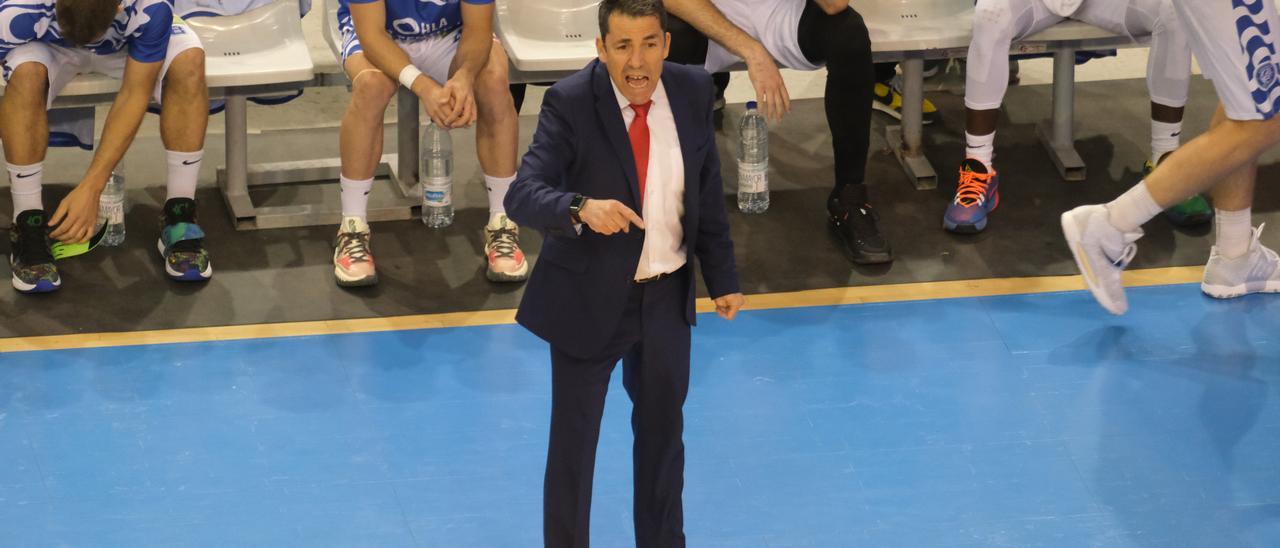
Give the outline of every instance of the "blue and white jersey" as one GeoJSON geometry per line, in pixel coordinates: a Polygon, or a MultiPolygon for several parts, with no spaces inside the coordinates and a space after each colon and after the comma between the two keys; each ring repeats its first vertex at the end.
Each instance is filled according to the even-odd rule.
{"type": "MultiPolygon", "coordinates": [[[[198,17],[238,15],[274,3],[275,0],[174,0],[175,14],[187,20],[198,17]]],[[[311,0],[299,0],[299,7],[300,16],[305,16],[311,9],[311,0]]]]}
{"type": "MultiPolygon", "coordinates": [[[[102,39],[84,47],[96,54],[107,55],[127,49],[130,57],[140,62],[159,62],[165,59],[173,21],[172,3],[167,0],[122,0],[123,11],[118,14],[102,39]]],[[[73,49],[73,44],[63,39],[55,15],[55,0],[0,0],[0,59],[6,57],[11,50],[25,43],[42,42],[73,49]]]]}
{"type": "Polygon", "coordinates": [[[480,5],[492,4],[494,0],[339,0],[339,7],[337,16],[340,27],[354,27],[349,10],[349,4],[362,4],[385,1],[385,6],[387,22],[385,27],[393,40],[402,41],[415,41],[450,32],[461,27],[462,23],[461,10],[461,3],[480,5]]]}

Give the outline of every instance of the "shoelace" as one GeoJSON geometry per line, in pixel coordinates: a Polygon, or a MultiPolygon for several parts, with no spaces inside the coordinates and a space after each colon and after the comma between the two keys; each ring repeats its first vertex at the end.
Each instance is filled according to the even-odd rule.
{"type": "Polygon", "coordinates": [[[960,174],[957,192],[954,202],[962,206],[981,205],[985,203],[987,190],[993,174],[989,173],[985,174],[966,170],[962,170],[960,174]]]}
{"type": "Polygon", "coordinates": [[[1262,251],[1267,261],[1272,262],[1280,261],[1280,254],[1265,246],[1260,245],[1260,240],[1261,234],[1267,223],[1261,223],[1259,226],[1253,229],[1253,236],[1251,244],[1251,247],[1257,245],[1262,251]]]}
{"type": "Polygon", "coordinates": [[[1135,243],[1129,243],[1123,250],[1119,258],[1112,261],[1113,265],[1122,268],[1126,268],[1136,255],[1137,247],[1135,243]]]}
{"type": "Polygon", "coordinates": [[[49,243],[43,226],[36,228],[18,229],[18,239],[21,252],[18,254],[23,265],[30,265],[50,263],[54,261],[50,251],[49,243]]]}
{"type": "Polygon", "coordinates": [[[368,234],[360,232],[352,233],[344,232],[338,236],[338,246],[342,254],[350,257],[353,262],[368,262],[370,258],[368,234]]]}
{"type": "Polygon", "coordinates": [[[489,237],[491,249],[495,251],[498,257],[507,258],[513,258],[518,245],[518,236],[515,228],[509,228],[504,226],[490,231],[489,237]]]}

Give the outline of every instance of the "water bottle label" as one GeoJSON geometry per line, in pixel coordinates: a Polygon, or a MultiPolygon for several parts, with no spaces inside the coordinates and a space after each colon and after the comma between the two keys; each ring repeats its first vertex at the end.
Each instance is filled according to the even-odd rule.
{"type": "Polygon", "coordinates": [[[437,179],[427,179],[423,181],[424,203],[429,207],[442,207],[452,205],[452,181],[448,178],[439,178],[437,179]]]}
{"type": "Polygon", "coordinates": [[[745,163],[739,160],[738,165],[738,192],[743,193],[758,193],[768,190],[767,177],[767,165],[760,165],[745,163]]]}
{"type": "Polygon", "coordinates": [[[123,204],[117,204],[107,207],[107,219],[109,224],[122,224],[124,221],[124,211],[123,204]]]}

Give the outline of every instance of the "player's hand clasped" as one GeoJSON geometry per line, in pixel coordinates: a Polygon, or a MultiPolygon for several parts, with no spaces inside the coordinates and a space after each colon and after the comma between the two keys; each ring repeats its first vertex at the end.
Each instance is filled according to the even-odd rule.
{"type": "Polygon", "coordinates": [[[442,86],[434,86],[421,97],[422,102],[428,114],[437,125],[450,129],[459,129],[469,127],[475,123],[477,116],[477,109],[474,91],[473,78],[459,72],[442,86]]]}
{"type": "Polygon", "coordinates": [[[577,216],[593,231],[603,235],[611,235],[619,232],[628,233],[632,224],[641,229],[645,228],[643,220],[632,210],[622,203],[615,200],[606,200],[588,199],[583,205],[577,216]]]}

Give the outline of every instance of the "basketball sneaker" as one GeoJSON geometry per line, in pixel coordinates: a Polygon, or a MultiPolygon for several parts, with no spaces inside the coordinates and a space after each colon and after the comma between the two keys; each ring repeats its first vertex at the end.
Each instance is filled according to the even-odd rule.
{"type": "Polygon", "coordinates": [[[965,234],[973,234],[983,231],[987,225],[988,215],[999,206],[999,176],[995,170],[988,171],[987,167],[979,159],[967,158],[961,163],[956,194],[944,214],[943,223],[944,229],[951,232],[965,234]]]}
{"type": "Polygon", "coordinates": [[[1106,207],[1102,205],[1088,205],[1078,207],[1062,214],[1061,223],[1064,235],[1087,287],[1102,307],[1113,314],[1119,315],[1127,312],[1127,302],[1121,278],[1122,271],[1132,260],[1136,253],[1136,242],[1144,233],[1140,230],[1128,233],[1122,232],[1110,224],[1106,207]]]}
{"type": "MultiPolygon", "coordinates": [[[[872,105],[874,109],[887,114],[897,120],[902,120],[902,107],[903,101],[901,89],[901,75],[895,75],[893,79],[888,82],[878,82],[874,84],[873,99],[872,105]]],[[[929,99],[922,99],[922,122],[925,126],[935,122],[939,115],[936,107],[929,99]]]]}
{"type": "Polygon", "coordinates": [[[529,274],[529,266],[519,245],[519,227],[504,214],[494,214],[484,229],[485,243],[484,250],[487,265],[486,276],[492,282],[518,282],[527,279],[529,274]]]}
{"type": "Polygon", "coordinates": [[[173,198],[166,201],[163,207],[160,222],[160,236],[157,243],[158,250],[163,261],[166,274],[171,280],[201,282],[211,278],[213,272],[209,254],[203,244],[205,234],[196,223],[196,201],[188,198],[173,198]]]}
{"type": "Polygon", "coordinates": [[[1217,246],[1212,247],[1210,258],[1205,268],[1201,288],[1204,293],[1214,298],[1225,299],[1238,297],[1252,293],[1273,293],[1280,292],[1280,259],[1276,252],[1260,244],[1260,236],[1266,223],[1255,228],[1248,252],[1239,257],[1228,259],[1219,254],[1217,246]]]}
{"type": "Polygon", "coordinates": [[[370,245],[371,235],[370,228],[366,221],[357,217],[344,217],[341,223],[335,239],[334,264],[334,274],[337,285],[345,287],[373,286],[378,280],[370,245]]]}
{"type": "Polygon", "coordinates": [[[61,281],[51,251],[51,246],[46,225],[47,221],[44,210],[28,210],[20,213],[15,220],[9,234],[11,249],[9,259],[12,275],[12,285],[18,292],[27,294],[52,292],[60,289],[61,281]]]}

